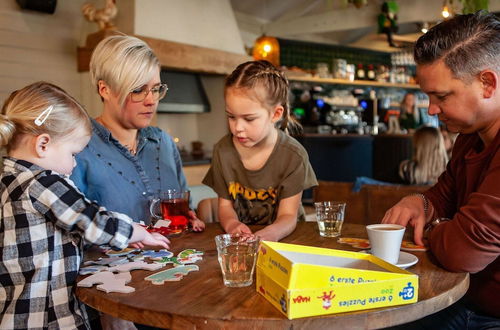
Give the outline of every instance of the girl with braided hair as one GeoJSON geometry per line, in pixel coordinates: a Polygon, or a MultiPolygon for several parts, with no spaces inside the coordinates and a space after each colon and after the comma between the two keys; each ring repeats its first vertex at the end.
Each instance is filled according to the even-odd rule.
{"type": "Polygon", "coordinates": [[[227,233],[252,233],[247,225],[265,225],[266,227],[254,233],[264,240],[277,241],[285,237],[295,229],[297,220],[303,220],[305,215],[300,201],[303,190],[317,185],[316,177],[309,162],[307,152],[288,132],[300,132],[300,126],[290,115],[288,100],[289,84],[283,73],[266,60],[248,62],[241,64],[226,78],[224,91],[226,110],[230,132],[215,145],[211,167],[203,182],[214,189],[219,196],[218,207],[218,218],[227,233]]]}

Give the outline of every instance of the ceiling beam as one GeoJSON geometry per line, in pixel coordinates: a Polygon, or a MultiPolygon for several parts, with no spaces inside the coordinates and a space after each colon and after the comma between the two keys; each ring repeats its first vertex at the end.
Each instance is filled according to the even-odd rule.
{"type": "MultiPolygon", "coordinates": [[[[286,20],[281,20],[269,23],[264,28],[269,35],[280,37],[284,37],[298,34],[332,32],[377,26],[377,17],[380,12],[380,6],[372,3],[360,9],[351,6],[345,9],[336,10],[332,10],[319,14],[286,20]]],[[[439,1],[426,1],[400,0],[399,4],[398,23],[404,23],[422,21],[435,21],[441,19],[440,15],[442,3],[439,1]]]]}

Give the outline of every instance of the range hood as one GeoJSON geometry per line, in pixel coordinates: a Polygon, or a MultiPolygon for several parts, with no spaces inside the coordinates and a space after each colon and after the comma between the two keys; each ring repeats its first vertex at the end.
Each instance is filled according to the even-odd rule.
{"type": "Polygon", "coordinates": [[[166,70],[162,70],[160,74],[161,80],[164,83],[168,84],[168,91],[166,97],[161,100],[157,109],[158,112],[178,113],[195,113],[210,112],[210,105],[201,81],[199,73],[183,72],[179,72],[166,70]]]}

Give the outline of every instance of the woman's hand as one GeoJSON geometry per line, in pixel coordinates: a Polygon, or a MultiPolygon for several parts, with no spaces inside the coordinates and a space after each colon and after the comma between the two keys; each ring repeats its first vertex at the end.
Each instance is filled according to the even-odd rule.
{"type": "Polygon", "coordinates": [[[198,219],[193,219],[191,220],[190,220],[192,228],[192,230],[196,232],[200,232],[204,230],[205,228],[205,224],[202,220],[198,219]]]}

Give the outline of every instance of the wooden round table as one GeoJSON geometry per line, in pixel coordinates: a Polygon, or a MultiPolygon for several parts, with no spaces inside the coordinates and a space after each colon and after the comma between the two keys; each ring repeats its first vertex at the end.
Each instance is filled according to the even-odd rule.
{"type": "MultiPolygon", "coordinates": [[[[203,233],[187,233],[179,237],[171,239],[172,252],[177,253],[189,247],[204,251],[203,260],[196,263],[201,269],[197,272],[191,272],[179,282],[166,282],[162,285],[155,285],[143,279],[154,272],[139,270],[132,271],[132,282],[127,285],[134,287],[136,291],[128,294],[116,293],[107,294],[94,288],[76,288],[76,294],[79,299],[93,308],[116,317],[147,325],[172,329],[218,329],[222,328],[241,329],[314,329],[339,327],[345,329],[368,329],[392,326],[412,321],[434,313],[450,305],[458,300],[466,293],[469,283],[468,273],[451,273],[436,265],[429,254],[425,252],[411,252],[419,258],[419,262],[407,270],[419,275],[418,302],[413,304],[330,315],[289,320],[256,291],[255,285],[243,288],[229,288],[224,286],[220,268],[218,263],[214,237],[223,232],[219,224],[209,224],[203,233]]],[[[337,238],[324,238],[319,235],[316,222],[298,223],[296,230],[281,242],[356,251],[348,245],[337,243],[337,238]]],[[[366,237],[365,226],[345,224],[342,230],[342,237],[366,237]]],[[[86,256],[95,260],[96,254],[86,256]]]]}

